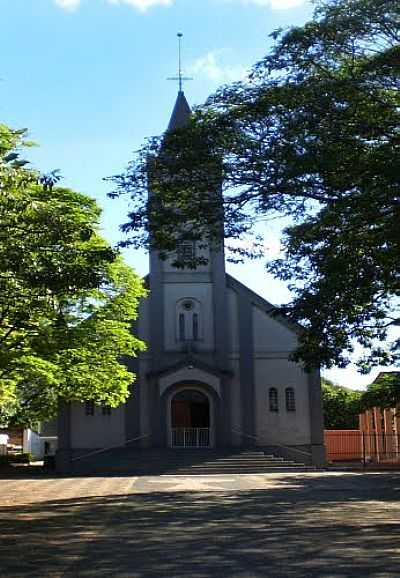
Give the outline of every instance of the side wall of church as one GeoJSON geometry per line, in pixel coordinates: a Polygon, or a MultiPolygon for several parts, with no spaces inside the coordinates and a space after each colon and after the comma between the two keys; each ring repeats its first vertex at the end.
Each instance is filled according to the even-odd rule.
{"type": "Polygon", "coordinates": [[[254,371],[255,391],[255,426],[258,445],[271,445],[275,444],[294,445],[310,445],[310,418],[308,377],[299,364],[294,363],[288,360],[289,353],[296,347],[296,333],[284,324],[272,318],[257,306],[253,306],[254,371]],[[291,388],[294,393],[294,408],[287,409],[287,388],[291,388]],[[271,405],[270,395],[276,399],[271,405]],[[271,392],[271,388],[276,391],[271,392]]]}
{"type": "Polygon", "coordinates": [[[125,440],[125,411],[124,406],[112,409],[110,415],[104,415],[101,407],[95,406],[94,411],[94,415],[85,415],[85,404],[75,403],[71,405],[71,447],[75,449],[94,449],[114,446],[123,444],[125,440]]]}
{"type": "Polygon", "coordinates": [[[256,429],[259,445],[281,444],[288,445],[310,445],[310,429],[309,398],[307,378],[299,367],[285,359],[263,359],[257,358],[255,362],[256,402],[256,429]],[[287,387],[293,387],[295,398],[295,411],[286,411],[286,397],[285,392],[287,387]],[[277,389],[277,411],[271,411],[269,395],[270,388],[277,389]]]}
{"type": "MultiPolygon", "coordinates": [[[[124,404],[117,408],[112,408],[109,415],[104,415],[101,407],[95,406],[93,415],[86,415],[85,404],[77,403],[71,404],[70,418],[71,422],[71,449],[95,449],[121,445],[125,443],[126,438],[141,436],[142,430],[148,431],[149,427],[148,420],[148,406],[145,387],[141,386],[146,379],[140,376],[146,376],[148,369],[148,351],[132,370],[140,374],[133,385],[133,397],[128,402],[128,407],[124,404]],[[140,405],[141,415],[139,420],[139,413],[135,407],[138,402],[140,405]]],[[[140,303],[139,312],[140,323],[135,324],[134,331],[138,331],[138,336],[147,342],[149,337],[148,298],[140,303]]]]}

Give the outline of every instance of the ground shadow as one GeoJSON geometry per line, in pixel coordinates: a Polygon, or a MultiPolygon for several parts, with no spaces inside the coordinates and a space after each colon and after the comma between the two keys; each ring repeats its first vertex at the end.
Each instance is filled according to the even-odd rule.
{"type": "Polygon", "coordinates": [[[189,576],[193,578],[311,577],[398,577],[400,573],[399,537],[400,533],[399,475],[331,476],[283,478],[279,486],[263,490],[195,493],[187,492],[163,492],[131,494],[49,501],[23,506],[0,507],[0,575],[9,578],[23,576],[108,576],[144,578],[189,576]]]}

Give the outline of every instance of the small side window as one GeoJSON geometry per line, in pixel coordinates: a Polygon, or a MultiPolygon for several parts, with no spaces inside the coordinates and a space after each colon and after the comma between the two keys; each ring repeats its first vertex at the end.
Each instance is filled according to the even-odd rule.
{"type": "Polygon", "coordinates": [[[285,389],[286,410],[286,411],[291,412],[297,411],[296,410],[296,404],[294,388],[293,387],[289,387],[285,389]]]}
{"type": "Polygon", "coordinates": [[[269,390],[269,410],[272,412],[278,412],[279,410],[278,397],[278,392],[276,388],[272,387],[269,390]]]}
{"type": "Polygon", "coordinates": [[[95,411],[95,409],[94,402],[89,400],[85,402],[85,415],[88,416],[93,416],[95,411]]]}

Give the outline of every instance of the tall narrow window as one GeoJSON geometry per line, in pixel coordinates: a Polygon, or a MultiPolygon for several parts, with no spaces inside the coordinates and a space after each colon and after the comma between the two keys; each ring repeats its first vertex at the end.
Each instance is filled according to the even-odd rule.
{"type": "Polygon", "coordinates": [[[193,313],[193,340],[195,340],[195,341],[199,339],[199,328],[198,321],[199,323],[198,315],[197,313],[193,313]]]}
{"type": "Polygon", "coordinates": [[[286,411],[291,412],[297,411],[296,410],[295,393],[293,387],[287,387],[285,391],[286,407],[286,411]]]}
{"type": "Polygon", "coordinates": [[[179,339],[180,341],[184,341],[185,339],[185,315],[184,313],[180,313],[179,316],[179,339]]]}
{"type": "Polygon", "coordinates": [[[278,392],[276,388],[272,387],[269,390],[269,410],[272,412],[278,412],[279,410],[278,397],[278,392]]]}
{"type": "Polygon", "coordinates": [[[107,405],[103,406],[102,407],[102,415],[106,416],[110,416],[111,414],[111,406],[107,405]]]}
{"type": "Polygon", "coordinates": [[[93,416],[95,411],[94,402],[90,400],[89,400],[85,402],[85,415],[88,416],[93,416]]]}

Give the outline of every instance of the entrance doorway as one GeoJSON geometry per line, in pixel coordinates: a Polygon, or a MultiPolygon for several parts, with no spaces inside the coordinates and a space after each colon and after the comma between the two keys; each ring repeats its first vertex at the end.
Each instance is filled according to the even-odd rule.
{"type": "Polygon", "coordinates": [[[210,447],[210,405],[208,397],[203,393],[197,390],[188,389],[179,391],[171,400],[171,446],[176,447],[201,448],[210,447]]]}

